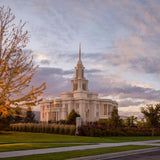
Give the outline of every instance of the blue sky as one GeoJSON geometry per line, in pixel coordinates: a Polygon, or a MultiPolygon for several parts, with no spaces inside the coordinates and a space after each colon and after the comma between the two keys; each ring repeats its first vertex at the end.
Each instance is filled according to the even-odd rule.
{"type": "Polygon", "coordinates": [[[159,80],[160,66],[160,13],[160,1],[156,0],[133,0],[59,0],[4,0],[0,0],[0,5],[9,6],[16,17],[15,24],[21,19],[27,22],[26,28],[29,32],[31,36],[30,41],[26,49],[31,50],[34,56],[35,63],[40,66],[39,71],[34,78],[32,83],[37,85],[44,81],[47,81],[47,88],[44,94],[45,97],[55,97],[60,96],[60,92],[70,90],[70,81],[74,75],[74,68],[78,59],[78,47],[80,41],[82,44],[82,59],[86,70],[85,74],[87,79],[89,79],[89,87],[90,91],[99,92],[100,96],[111,98],[119,102],[119,110],[121,115],[128,114],[132,114],[136,115],[140,113],[140,108],[146,104],[155,103],[159,102],[160,88],[159,80]]]}

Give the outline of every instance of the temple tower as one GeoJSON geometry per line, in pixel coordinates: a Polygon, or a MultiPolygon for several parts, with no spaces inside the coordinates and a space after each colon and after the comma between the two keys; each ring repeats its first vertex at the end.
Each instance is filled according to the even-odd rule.
{"type": "Polygon", "coordinates": [[[81,56],[81,42],[79,45],[79,59],[75,68],[75,76],[73,80],[71,80],[72,87],[71,91],[88,91],[88,80],[86,80],[86,78],[84,76],[84,69],[85,69],[82,63],[81,56]]]}

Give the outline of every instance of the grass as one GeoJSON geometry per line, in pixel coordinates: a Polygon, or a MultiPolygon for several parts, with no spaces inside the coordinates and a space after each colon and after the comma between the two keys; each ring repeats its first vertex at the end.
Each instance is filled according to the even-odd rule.
{"type": "Polygon", "coordinates": [[[0,152],[11,151],[26,150],[36,149],[47,148],[51,148],[64,147],[75,146],[84,145],[83,143],[81,144],[61,144],[45,143],[14,143],[12,144],[0,144],[0,152]]]}
{"type": "Polygon", "coordinates": [[[69,159],[71,158],[82,157],[94,155],[104,154],[118,152],[133,150],[139,149],[150,148],[153,146],[138,146],[130,145],[128,146],[112,147],[105,148],[91,149],[84,150],[72,151],[67,152],[53,153],[47,154],[35,155],[19,157],[9,158],[5,158],[5,160],[36,160],[38,159],[43,160],[56,160],[54,159],[59,160],[69,159]]]}
{"type": "Polygon", "coordinates": [[[47,143],[47,142],[51,143],[59,143],[63,142],[68,143],[116,143],[121,142],[138,141],[155,140],[160,139],[160,136],[154,137],[148,137],[150,136],[142,137],[104,137],[86,137],[78,136],[60,135],[56,134],[38,133],[20,132],[1,132],[0,135],[0,144],[9,143],[47,143]]]}

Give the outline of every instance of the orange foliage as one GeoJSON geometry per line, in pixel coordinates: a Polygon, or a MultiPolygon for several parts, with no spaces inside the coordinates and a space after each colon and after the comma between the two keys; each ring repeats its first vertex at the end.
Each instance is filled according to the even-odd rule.
{"type": "Polygon", "coordinates": [[[28,31],[23,31],[25,24],[20,20],[19,24],[15,25],[13,22],[15,18],[15,17],[12,13],[10,8],[0,7],[0,116],[3,117],[13,113],[14,111],[13,107],[18,106],[22,107],[27,106],[34,106],[38,104],[40,100],[40,99],[37,98],[42,94],[44,89],[45,89],[45,83],[42,84],[38,87],[33,87],[32,85],[30,89],[30,83],[32,78],[36,72],[37,67],[39,67],[33,64],[33,58],[30,53],[28,53],[24,52],[24,49],[29,41],[29,38],[28,31]]]}

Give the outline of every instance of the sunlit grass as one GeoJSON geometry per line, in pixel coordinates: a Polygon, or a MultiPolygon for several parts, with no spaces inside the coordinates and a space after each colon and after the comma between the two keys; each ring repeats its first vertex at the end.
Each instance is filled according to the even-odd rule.
{"type": "Polygon", "coordinates": [[[45,148],[49,148],[64,147],[74,146],[83,145],[87,145],[85,144],[61,144],[45,143],[35,143],[37,144],[33,143],[17,143],[19,144],[14,143],[12,144],[0,144],[0,152],[9,151],[25,150],[38,149],[45,148]]]}
{"type": "Polygon", "coordinates": [[[152,137],[147,136],[145,137],[107,137],[86,137],[78,136],[60,135],[56,134],[38,133],[20,132],[1,132],[0,137],[0,143],[25,143],[42,142],[44,143],[51,142],[62,143],[60,142],[73,143],[111,143],[125,142],[134,141],[138,141],[155,140],[160,139],[160,136],[152,137]]]}

